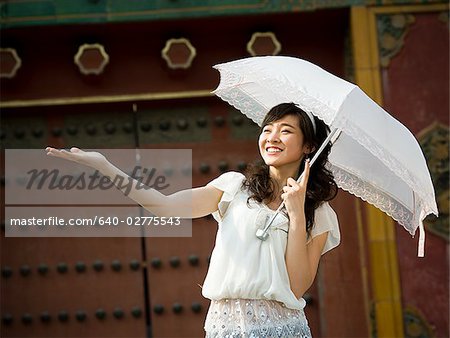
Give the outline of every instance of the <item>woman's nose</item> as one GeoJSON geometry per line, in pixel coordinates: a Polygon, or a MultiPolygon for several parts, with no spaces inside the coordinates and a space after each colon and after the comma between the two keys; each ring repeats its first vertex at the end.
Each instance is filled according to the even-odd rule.
{"type": "Polygon", "coordinates": [[[278,142],[279,140],[279,133],[276,131],[272,131],[272,133],[271,131],[267,137],[267,141],[274,142],[278,142]]]}

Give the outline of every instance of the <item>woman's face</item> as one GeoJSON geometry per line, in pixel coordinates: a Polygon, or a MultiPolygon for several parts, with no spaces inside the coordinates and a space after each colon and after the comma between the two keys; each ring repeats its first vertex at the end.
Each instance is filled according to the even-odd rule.
{"type": "Polygon", "coordinates": [[[289,164],[299,163],[307,151],[307,147],[303,143],[304,136],[302,131],[299,126],[298,116],[293,115],[287,115],[265,126],[259,138],[259,147],[260,153],[266,164],[270,166],[278,167],[289,164]]]}

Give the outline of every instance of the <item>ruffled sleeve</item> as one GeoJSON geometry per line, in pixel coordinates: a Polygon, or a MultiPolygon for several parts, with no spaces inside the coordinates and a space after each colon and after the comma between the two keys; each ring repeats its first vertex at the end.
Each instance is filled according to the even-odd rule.
{"type": "Polygon", "coordinates": [[[212,213],[214,218],[218,223],[222,220],[229,205],[238,191],[240,187],[245,176],[241,173],[233,171],[229,171],[220,175],[220,176],[206,184],[207,186],[210,185],[224,192],[218,204],[218,210],[212,213]]]}
{"type": "Polygon", "coordinates": [[[325,202],[317,208],[315,212],[315,218],[314,225],[311,231],[311,239],[323,233],[328,232],[327,240],[324,247],[322,251],[322,255],[328,251],[334,248],[339,245],[340,241],[340,233],[337,215],[328,202],[325,202]]]}

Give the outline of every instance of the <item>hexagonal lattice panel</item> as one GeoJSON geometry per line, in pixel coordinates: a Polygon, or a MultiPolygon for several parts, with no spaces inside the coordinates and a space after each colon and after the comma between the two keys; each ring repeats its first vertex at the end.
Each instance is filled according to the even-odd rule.
{"type": "Polygon", "coordinates": [[[272,55],[276,55],[280,53],[281,49],[281,45],[274,33],[270,32],[254,32],[250,40],[247,44],[247,51],[253,56],[272,55]]]}
{"type": "Polygon", "coordinates": [[[89,75],[91,74],[96,75],[103,73],[105,67],[109,62],[109,57],[104,48],[101,44],[82,44],[79,48],[77,53],[74,58],[74,61],[77,66],[82,74],[89,75]]]}
{"type": "Polygon", "coordinates": [[[161,53],[164,60],[165,59],[169,68],[174,69],[186,69],[191,66],[192,62],[196,55],[196,49],[192,45],[188,39],[182,38],[177,39],[169,39],[161,53]]]}
{"type": "Polygon", "coordinates": [[[16,75],[17,71],[21,66],[21,60],[18,55],[15,49],[11,48],[0,48],[0,78],[12,78],[16,75]]]}

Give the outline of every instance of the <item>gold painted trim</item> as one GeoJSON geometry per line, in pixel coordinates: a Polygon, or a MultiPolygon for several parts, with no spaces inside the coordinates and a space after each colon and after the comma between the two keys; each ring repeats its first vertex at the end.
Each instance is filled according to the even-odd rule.
{"type": "Polygon", "coordinates": [[[81,73],[85,75],[91,75],[89,74],[99,75],[103,72],[105,67],[109,62],[109,56],[106,52],[103,45],[98,43],[93,44],[84,44],[80,46],[77,52],[74,57],[74,62],[78,67],[81,73]],[[101,55],[103,59],[99,67],[98,68],[88,69],[83,64],[80,59],[86,50],[97,50],[101,55]]]}
{"type": "Polygon", "coordinates": [[[247,44],[246,48],[248,53],[253,56],[257,55],[253,49],[253,46],[257,38],[262,37],[270,37],[275,47],[275,49],[271,55],[277,55],[280,53],[281,49],[281,45],[275,34],[272,32],[256,32],[252,34],[251,38],[247,44]]]}
{"type": "Polygon", "coordinates": [[[196,56],[196,50],[189,40],[185,38],[173,38],[166,41],[166,44],[161,53],[162,58],[166,61],[167,64],[170,69],[188,69],[191,65],[193,60],[196,56]],[[168,54],[170,50],[174,44],[184,44],[189,50],[190,54],[186,62],[178,64],[173,62],[170,58],[168,54]]]}
{"type": "Polygon", "coordinates": [[[355,198],[356,220],[358,235],[358,244],[360,252],[360,269],[363,291],[365,316],[367,325],[367,337],[371,337],[372,330],[370,316],[370,303],[369,270],[366,258],[366,251],[367,253],[366,245],[364,237],[364,224],[363,220],[362,211],[363,206],[361,201],[359,198],[355,198]]]}
{"type": "Polygon", "coordinates": [[[0,73],[0,78],[14,78],[18,70],[21,66],[22,65],[22,61],[21,59],[14,48],[0,48],[0,52],[10,53],[16,62],[11,72],[7,73],[0,73]]]}
{"type": "Polygon", "coordinates": [[[423,5],[409,5],[399,6],[373,7],[369,8],[371,14],[383,14],[394,13],[396,14],[411,13],[432,12],[436,11],[449,10],[449,4],[425,4],[423,5]]]}
{"type": "Polygon", "coordinates": [[[17,108],[22,107],[45,106],[67,105],[84,104],[108,103],[137,101],[149,101],[164,100],[177,99],[192,98],[211,97],[215,95],[211,93],[213,90],[201,90],[197,91],[170,92],[150,93],[126,95],[102,96],[91,96],[85,97],[63,98],[40,99],[30,100],[16,100],[0,102],[0,108],[17,108]]]}

